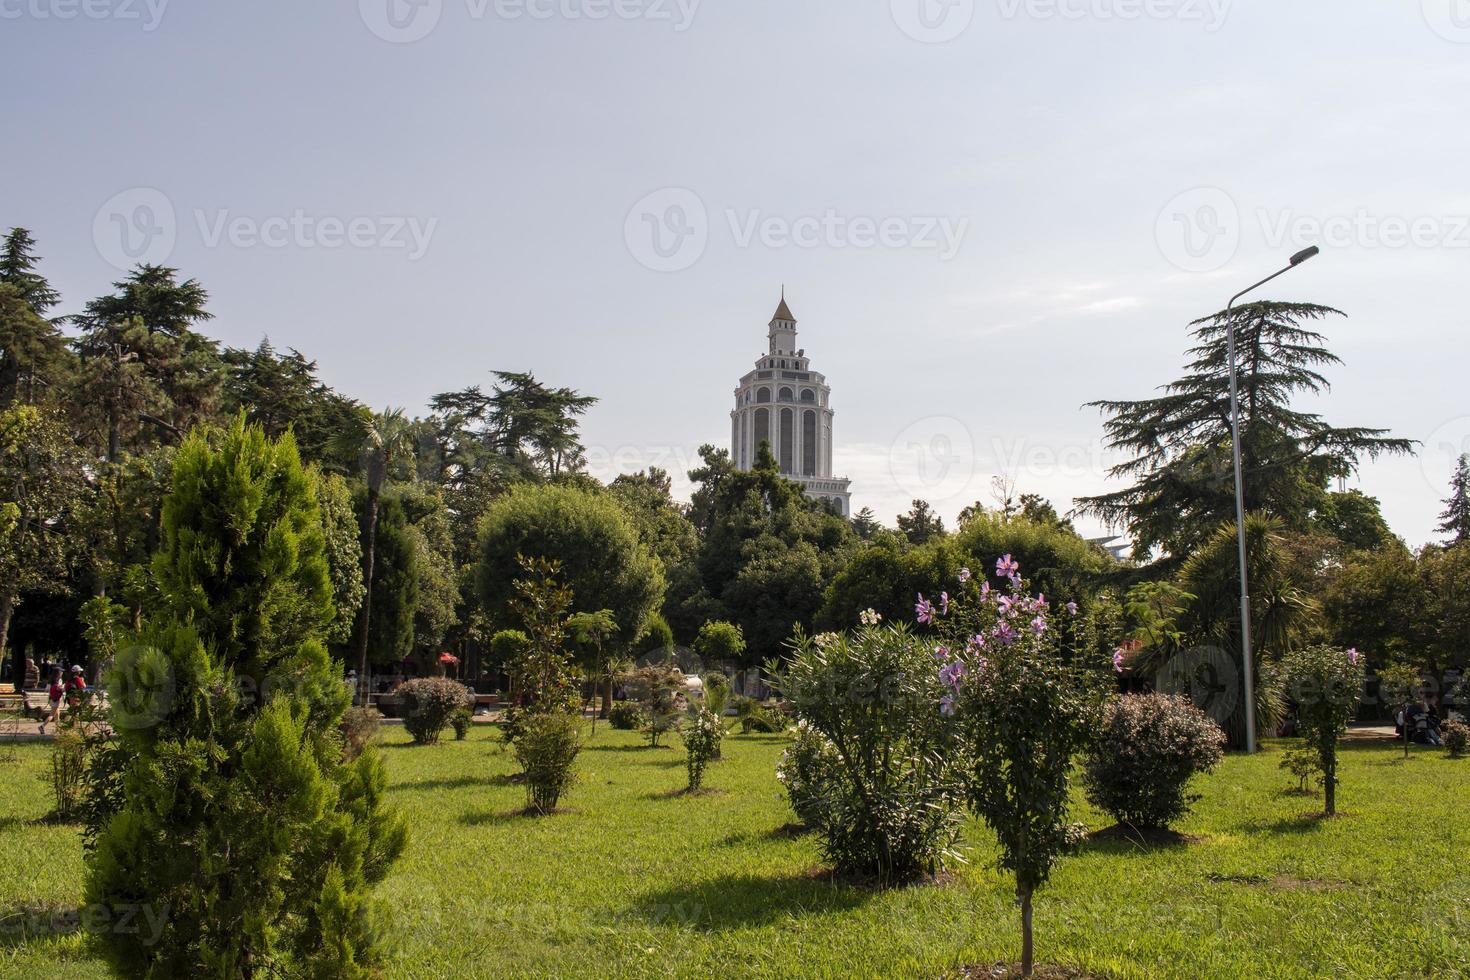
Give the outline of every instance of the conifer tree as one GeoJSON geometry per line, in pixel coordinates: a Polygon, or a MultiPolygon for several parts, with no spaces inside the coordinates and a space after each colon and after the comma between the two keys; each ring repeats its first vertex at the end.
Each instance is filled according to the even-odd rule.
{"type": "Polygon", "coordinates": [[[153,572],[160,596],[137,644],[121,651],[109,679],[113,723],[125,758],[121,800],[104,821],[88,859],[87,902],[115,911],[146,909],[163,925],[160,936],[118,929],[102,932],[100,945],[115,970],[126,976],[364,977],[376,966],[376,917],[369,896],[405,846],[405,828],[384,806],[385,770],[371,750],[345,763],[337,728],[350,696],[321,641],[334,612],[318,507],[290,434],[274,442],[239,419],[223,434],[191,434],[178,451],[153,572]]]}
{"type": "Polygon", "coordinates": [[[1330,386],[1321,369],[1340,362],[1323,344],[1323,335],[1303,325],[1342,313],[1322,305],[1261,301],[1194,321],[1196,343],[1184,376],[1164,387],[1160,396],[1138,401],[1101,401],[1089,403],[1109,416],[1104,426],[1110,447],[1134,456],[1110,469],[1110,476],[1134,481],[1127,489],[1078,500],[1078,510],[1129,530],[1140,555],[1158,546],[1177,558],[1186,555],[1235,515],[1230,423],[1228,330],[1235,326],[1245,509],[1266,511],[1290,530],[1305,530],[1323,503],[1330,480],[1352,474],[1361,459],[1411,452],[1412,441],[1389,437],[1383,429],[1331,426],[1321,416],[1292,409],[1294,396],[1324,393],[1330,386]]]}
{"type": "Polygon", "coordinates": [[[1463,454],[1459,457],[1456,472],[1451,482],[1451,494],[1445,501],[1446,509],[1440,516],[1441,522],[1435,530],[1452,536],[1450,544],[1460,544],[1470,541],[1470,454],[1463,454]]]}

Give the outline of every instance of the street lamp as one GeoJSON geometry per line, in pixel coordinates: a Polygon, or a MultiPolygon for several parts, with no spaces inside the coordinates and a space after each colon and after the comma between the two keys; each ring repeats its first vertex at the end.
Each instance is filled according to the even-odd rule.
{"type": "Polygon", "coordinates": [[[1257,749],[1256,738],[1254,694],[1254,676],[1248,587],[1246,531],[1244,521],[1244,503],[1236,356],[1235,325],[1231,312],[1237,300],[1318,254],[1320,247],[1312,246],[1293,255],[1286,267],[1234,295],[1226,308],[1232,448],[1239,559],[1240,601],[1245,699],[1246,751],[1252,755],[1257,749]]]}

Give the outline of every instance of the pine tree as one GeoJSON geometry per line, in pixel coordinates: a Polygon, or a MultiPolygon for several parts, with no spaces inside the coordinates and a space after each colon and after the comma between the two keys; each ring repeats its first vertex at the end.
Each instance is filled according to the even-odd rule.
{"type": "Polygon", "coordinates": [[[59,300],[58,294],[36,270],[38,259],[31,253],[35,242],[25,228],[13,228],[0,246],[0,408],[16,402],[30,404],[60,399],[62,386],[72,367],[70,354],[56,324],[46,318],[46,314],[59,300]]]}
{"type": "Polygon", "coordinates": [[[909,513],[897,516],[898,530],[903,533],[913,545],[922,545],[932,538],[944,535],[944,525],[941,517],[933,511],[929,502],[919,499],[914,499],[909,513]]]}
{"type": "Polygon", "coordinates": [[[1445,501],[1446,509],[1440,516],[1441,522],[1435,530],[1452,536],[1451,544],[1460,544],[1470,541],[1470,454],[1464,454],[1459,457],[1456,472],[1451,482],[1451,494],[1445,501]]]}
{"type": "Polygon", "coordinates": [[[1330,387],[1320,368],[1340,363],[1322,344],[1325,337],[1301,324],[1343,314],[1324,306],[1262,301],[1193,322],[1197,342],[1185,376],[1166,386],[1159,397],[1138,401],[1097,401],[1089,404],[1110,416],[1104,427],[1110,447],[1132,453],[1133,458],[1111,468],[1109,476],[1135,481],[1126,489],[1077,501],[1080,511],[1129,530],[1139,554],[1160,546],[1172,556],[1183,556],[1235,516],[1228,377],[1228,331],[1233,322],[1236,334],[1245,509],[1270,513],[1289,530],[1305,530],[1322,503],[1331,479],[1352,474],[1361,458],[1412,452],[1412,441],[1387,437],[1384,429],[1332,427],[1318,415],[1292,410],[1293,396],[1321,394],[1330,387]]]}
{"type": "Polygon", "coordinates": [[[60,301],[59,295],[36,269],[39,259],[33,253],[35,241],[26,228],[14,227],[6,236],[3,244],[0,248],[0,284],[11,285],[39,316],[43,316],[60,301]]]}
{"type": "Polygon", "coordinates": [[[407,833],[398,817],[384,808],[385,769],[371,751],[345,764],[337,728],[350,697],[321,642],[333,612],[321,523],[311,485],[289,434],[274,442],[240,420],[219,436],[190,435],[178,452],[153,571],[161,598],[136,645],[123,649],[109,678],[113,721],[125,763],[119,807],[106,817],[88,860],[87,902],[113,910],[145,908],[162,923],[161,935],[115,929],[101,933],[101,948],[119,974],[133,976],[367,976],[375,965],[376,916],[369,897],[403,849],[407,833]]]}

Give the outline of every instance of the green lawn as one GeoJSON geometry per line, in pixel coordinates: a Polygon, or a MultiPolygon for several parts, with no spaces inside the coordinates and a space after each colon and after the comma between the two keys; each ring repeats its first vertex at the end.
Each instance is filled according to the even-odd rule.
{"type": "MultiPolygon", "coordinates": [[[[644,749],[637,738],[601,727],[580,760],[582,779],[561,815],[538,819],[519,816],[524,790],[508,781],[514,764],[486,727],[477,726],[468,741],[417,749],[389,728],[384,749],[393,780],[391,796],[412,823],[409,853],[380,892],[393,908],[391,977],[939,976],[954,965],[1014,958],[1019,950],[1014,911],[983,827],[970,828],[971,860],[952,883],[885,892],[834,886],[820,878],[817,842],[782,830],[791,818],[772,773],[785,737],[733,736],[706,779],[714,791],[688,798],[677,793],[685,779],[682,748],[644,749]]],[[[1421,748],[1407,764],[1392,746],[1357,746],[1347,750],[1338,821],[1313,820],[1319,801],[1287,794],[1275,744],[1257,758],[1232,757],[1198,788],[1205,796],[1182,831],[1203,838],[1196,844],[1143,851],[1118,843],[1092,845],[1063,865],[1038,900],[1038,959],[1077,965],[1114,977],[1470,977],[1470,765],[1421,748]]],[[[42,917],[22,927],[16,912],[76,906],[82,887],[77,829],[39,822],[49,807],[49,789],[39,780],[49,747],[23,744],[0,754],[0,874],[0,977],[103,977],[81,934],[47,935],[42,917]]],[[[1076,815],[1095,830],[1107,822],[1085,806],[1076,815]]]]}

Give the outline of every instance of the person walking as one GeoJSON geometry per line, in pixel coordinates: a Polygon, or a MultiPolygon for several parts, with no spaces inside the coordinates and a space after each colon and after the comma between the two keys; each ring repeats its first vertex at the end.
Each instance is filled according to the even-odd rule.
{"type": "Polygon", "coordinates": [[[39,727],[40,734],[45,735],[48,721],[59,727],[61,707],[66,694],[61,672],[59,668],[53,670],[48,690],[49,714],[41,720],[39,727]]]}

